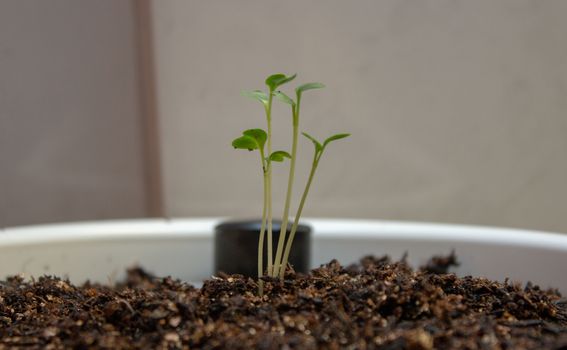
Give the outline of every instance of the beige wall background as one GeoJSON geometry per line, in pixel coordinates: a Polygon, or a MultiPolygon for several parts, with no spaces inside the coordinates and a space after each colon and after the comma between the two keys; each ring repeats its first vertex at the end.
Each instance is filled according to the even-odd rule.
{"type": "MultiPolygon", "coordinates": [[[[231,149],[230,141],[246,128],[265,126],[261,106],[240,96],[240,90],[262,88],[264,78],[273,72],[299,73],[297,82],[323,81],[328,88],[307,93],[303,102],[301,128],[320,138],[335,132],[352,132],[353,137],[331,147],[322,162],[304,213],[308,216],[351,217],[452,222],[519,227],[567,232],[567,21],[567,2],[547,0],[493,0],[355,1],[324,0],[278,2],[257,0],[227,1],[1,0],[0,9],[0,226],[59,221],[147,216],[162,213],[169,216],[212,216],[255,217],[261,213],[261,183],[257,156],[231,149]],[[155,128],[156,100],[159,130],[155,128]],[[162,209],[160,186],[164,188],[162,209]]],[[[275,106],[275,147],[289,150],[290,118],[287,106],[275,106]]],[[[306,178],[312,145],[301,140],[294,208],[306,178]]],[[[276,167],[275,210],[281,213],[287,168],[276,167]]]]}
{"type": "MultiPolygon", "coordinates": [[[[259,216],[261,208],[261,179],[256,156],[232,150],[229,142],[245,128],[265,126],[261,106],[238,95],[241,90],[263,88],[263,78],[273,72],[299,73],[297,82],[320,81],[329,86],[323,91],[312,92],[304,98],[301,128],[321,138],[335,132],[350,131],[353,137],[331,148],[323,161],[303,215],[435,221],[520,227],[567,232],[567,20],[567,2],[542,0],[413,1],[335,0],[273,2],[260,0],[234,1],[153,1],[152,5],[163,167],[165,212],[171,216],[225,215],[230,216],[259,216]]],[[[275,147],[288,148],[290,115],[287,108],[279,106],[275,111],[275,147]]],[[[303,186],[312,149],[309,142],[301,141],[297,189],[303,186]]],[[[279,166],[275,208],[282,209],[286,170],[279,166]]]]}
{"type": "Polygon", "coordinates": [[[141,81],[138,71],[138,53],[134,2],[106,0],[52,0],[48,1],[2,0],[0,4],[0,227],[24,224],[124,217],[140,217],[148,214],[140,92],[141,81]]]}

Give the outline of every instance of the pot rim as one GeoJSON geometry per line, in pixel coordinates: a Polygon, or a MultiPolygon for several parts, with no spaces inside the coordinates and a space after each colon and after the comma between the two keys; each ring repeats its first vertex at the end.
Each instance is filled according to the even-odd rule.
{"type": "MultiPolygon", "coordinates": [[[[487,243],[497,245],[504,245],[536,247],[567,252],[567,235],[542,231],[495,227],[423,222],[390,221],[358,219],[305,218],[302,222],[312,227],[314,236],[323,239],[365,239],[374,238],[384,240],[410,241],[487,243]]],[[[195,217],[197,218],[109,220],[61,223],[14,227],[0,229],[0,246],[13,246],[45,243],[79,241],[139,239],[144,240],[186,238],[190,236],[196,239],[212,239],[216,225],[233,219],[220,217],[195,217]]]]}

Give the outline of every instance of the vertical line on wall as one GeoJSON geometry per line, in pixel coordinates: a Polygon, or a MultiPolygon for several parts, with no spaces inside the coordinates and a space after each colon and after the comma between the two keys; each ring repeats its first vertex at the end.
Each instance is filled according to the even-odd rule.
{"type": "Polygon", "coordinates": [[[146,211],[149,216],[164,216],[163,201],[162,176],[161,171],[159,125],[156,86],[156,81],[151,4],[151,0],[132,0],[132,4],[136,23],[136,33],[139,79],[141,128],[142,132],[146,194],[146,211]]]}

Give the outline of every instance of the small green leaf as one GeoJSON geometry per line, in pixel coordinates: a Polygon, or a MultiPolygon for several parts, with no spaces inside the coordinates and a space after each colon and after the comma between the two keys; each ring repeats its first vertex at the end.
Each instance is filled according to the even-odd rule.
{"type": "Polygon", "coordinates": [[[342,133],[340,134],[336,134],[332,136],[331,136],[324,141],[323,146],[324,147],[331,142],[337,140],[345,138],[351,135],[348,133],[342,133]]]}
{"type": "Polygon", "coordinates": [[[297,94],[300,94],[305,91],[313,89],[318,89],[323,88],[326,86],[324,84],[316,82],[310,82],[312,83],[308,83],[298,86],[295,90],[297,94]]]}
{"type": "Polygon", "coordinates": [[[312,141],[315,146],[316,152],[320,152],[323,148],[323,147],[320,142],[315,139],[315,138],[304,132],[302,132],[303,136],[304,136],[312,141]]]}
{"type": "Polygon", "coordinates": [[[265,143],[267,139],[267,135],[265,131],[261,129],[248,129],[243,132],[243,135],[246,136],[253,138],[257,143],[258,144],[258,148],[263,150],[264,148],[265,143]]]}
{"type": "Polygon", "coordinates": [[[291,155],[288,152],[284,151],[276,151],[272,153],[269,158],[270,161],[283,162],[285,158],[291,159],[291,155]]]}
{"type": "Polygon", "coordinates": [[[270,91],[274,91],[280,86],[284,84],[293,80],[296,76],[296,74],[295,74],[289,77],[285,75],[280,73],[281,74],[275,74],[270,76],[266,79],[265,83],[270,89],[270,91]]]}
{"type": "Polygon", "coordinates": [[[257,149],[258,149],[258,145],[257,141],[253,138],[249,136],[244,135],[232,141],[232,146],[236,149],[246,149],[250,151],[257,149]]]}
{"type": "Polygon", "coordinates": [[[261,102],[262,104],[267,105],[269,100],[268,95],[264,92],[260,90],[255,90],[251,91],[242,91],[241,93],[243,96],[251,98],[261,102]]]}
{"type": "Polygon", "coordinates": [[[292,99],[284,93],[280,91],[276,91],[275,93],[274,91],[274,96],[279,100],[292,106],[293,108],[295,105],[295,103],[293,99],[292,99]]]}

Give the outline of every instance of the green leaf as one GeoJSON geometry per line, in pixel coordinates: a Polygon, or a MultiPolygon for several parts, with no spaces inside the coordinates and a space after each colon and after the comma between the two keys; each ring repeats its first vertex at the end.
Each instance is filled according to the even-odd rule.
{"type": "Polygon", "coordinates": [[[270,161],[283,162],[285,158],[291,159],[291,155],[288,152],[284,151],[276,151],[272,153],[269,158],[270,161]]]}
{"type": "Polygon", "coordinates": [[[258,145],[257,141],[253,138],[249,136],[244,135],[232,141],[232,146],[236,149],[246,149],[250,151],[257,149],[258,149],[258,145]]]}
{"type": "Polygon", "coordinates": [[[345,138],[351,135],[348,133],[342,133],[340,134],[336,134],[332,136],[329,137],[324,141],[323,146],[324,147],[331,142],[337,140],[345,138]]]}
{"type": "Polygon", "coordinates": [[[316,82],[310,82],[312,83],[308,83],[298,86],[295,90],[297,94],[299,94],[303,93],[303,92],[308,90],[324,88],[325,86],[324,84],[316,82]]]}
{"type": "Polygon", "coordinates": [[[292,106],[293,108],[295,105],[295,101],[288,96],[284,93],[280,91],[276,91],[275,93],[274,91],[274,96],[279,100],[292,106]]]}
{"type": "Polygon", "coordinates": [[[270,76],[266,79],[265,84],[269,87],[270,91],[274,91],[280,86],[284,84],[293,80],[296,76],[296,74],[289,76],[289,77],[283,74],[279,73],[280,74],[275,74],[270,76]]]}
{"type": "Polygon", "coordinates": [[[316,152],[318,152],[322,151],[323,147],[320,142],[315,139],[315,138],[304,132],[302,132],[303,136],[304,136],[310,140],[312,141],[315,146],[316,152]]]}
{"type": "Polygon", "coordinates": [[[258,144],[258,148],[263,150],[264,148],[265,143],[267,139],[267,135],[265,131],[261,129],[248,129],[243,132],[243,135],[246,136],[253,138],[257,143],[258,144]]]}
{"type": "Polygon", "coordinates": [[[261,102],[262,104],[267,105],[269,100],[268,95],[264,92],[260,90],[255,90],[251,91],[242,91],[241,93],[243,96],[251,98],[261,102]]]}

